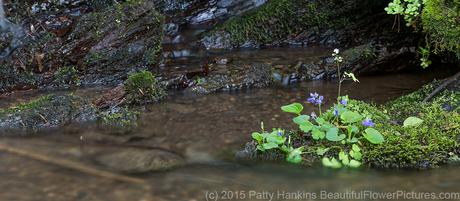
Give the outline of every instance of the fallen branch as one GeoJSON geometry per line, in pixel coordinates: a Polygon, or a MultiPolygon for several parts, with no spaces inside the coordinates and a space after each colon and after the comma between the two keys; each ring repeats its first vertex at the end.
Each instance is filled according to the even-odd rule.
{"type": "Polygon", "coordinates": [[[423,101],[423,102],[427,102],[429,101],[441,92],[447,87],[454,82],[459,78],[460,78],[460,70],[459,72],[452,76],[446,79],[427,96],[423,101]]]}
{"type": "Polygon", "coordinates": [[[4,144],[0,143],[0,151],[2,151],[21,156],[33,159],[39,161],[48,163],[79,171],[88,174],[109,179],[130,183],[146,185],[145,180],[126,176],[113,173],[106,171],[101,170],[91,167],[69,160],[62,159],[58,159],[25,150],[17,148],[4,144]]]}

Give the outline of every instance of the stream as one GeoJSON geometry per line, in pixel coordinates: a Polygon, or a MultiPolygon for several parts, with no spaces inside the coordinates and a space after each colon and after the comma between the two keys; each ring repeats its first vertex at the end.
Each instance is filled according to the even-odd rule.
{"type": "MultiPolygon", "coordinates": [[[[80,163],[90,167],[116,173],[108,164],[130,163],[127,161],[117,161],[101,162],[101,156],[117,153],[167,150],[181,157],[184,162],[178,167],[167,170],[138,174],[125,174],[146,181],[145,185],[133,184],[98,176],[6,152],[0,152],[1,193],[0,200],[42,201],[75,200],[109,200],[113,201],[180,200],[192,201],[205,200],[309,200],[322,199],[349,200],[349,197],[322,197],[329,193],[340,193],[365,191],[370,193],[364,200],[376,200],[377,192],[399,193],[406,198],[414,200],[418,194],[408,194],[408,192],[432,192],[437,196],[456,196],[449,194],[436,194],[442,192],[456,192],[457,200],[459,180],[458,167],[450,166],[423,171],[362,169],[356,170],[331,170],[323,168],[320,164],[308,168],[283,164],[244,162],[236,161],[234,156],[250,138],[251,132],[259,130],[261,120],[268,127],[292,128],[289,115],[281,113],[280,106],[295,101],[304,102],[308,93],[317,92],[324,95],[326,104],[333,102],[332,97],[336,96],[336,81],[311,81],[290,85],[283,85],[262,89],[249,89],[204,95],[200,95],[186,91],[175,91],[162,103],[146,106],[140,117],[137,128],[131,132],[106,127],[96,124],[72,125],[59,129],[52,129],[22,136],[10,134],[0,140],[4,144],[46,156],[80,163]]],[[[445,73],[431,72],[360,77],[360,84],[346,82],[343,86],[343,92],[352,98],[380,104],[411,92],[436,78],[440,79],[450,74],[445,73]]],[[[8,107],[31,99],[48,92],[28,92],[15,93],[0,100],[0,107],[8,107]]],[[[289,62],[289,57],[282,57],[278,52],[269,50],[259,53],[250,51],[237,54],[243,60],[242,55],[248,59],[273,60],[289,62]]],[[[71,90],[76,94],[90,98],[101,94],[105,88],[91,88],[71,90]]],[[[314,107],[307,107],[305,111],[314,111],[314,107]]],[[[187,70],[188,66],[183,66],[176,69],[187,70]]],[[[301,56],[287,52],[286,55],[301,56]]]]}

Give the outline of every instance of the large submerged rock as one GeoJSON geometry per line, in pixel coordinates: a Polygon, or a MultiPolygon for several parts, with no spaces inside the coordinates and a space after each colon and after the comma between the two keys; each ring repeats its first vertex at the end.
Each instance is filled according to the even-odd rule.
{"type": "Polygon", "coordinates": [[[137,149],[132,148],[130,149],[125,149],[117,151],[110,153],[102,154],[96,157],[96,161],[101,164],[111,169],[122,172],[129,173],[143,173],[147,172],[168,170],[182,165],[186,162],[180,156],[168,151],[161,150],[155,149],[151,150],[147,150],[137,149]]]}

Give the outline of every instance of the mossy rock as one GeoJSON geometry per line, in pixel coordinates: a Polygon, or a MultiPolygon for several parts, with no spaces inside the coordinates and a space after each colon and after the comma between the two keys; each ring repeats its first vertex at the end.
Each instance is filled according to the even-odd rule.
{"type": "Polygon", "coordinates": [[[329,40],[329,43],[339,43],[334,37],[334,30],[350,27],[349,26],[353,23],[378,9],[383,9],[384,5],[381,1],[356,0],[350,1],[342,1],[328,0],[322,1],[300,0],[271,0],[258,8],[241,16],[237,16],[230,19],[220,26],[217,27],[203,37],[202,42],[207,48],[224,48],[229,49],[243,47],[257,47],[265,45],[273,46],[282,44],[288,40],[297,37],[300,33],[308,32],[308,35],[324,35],[320,40],[329,40]]]}
{"type": "Polygon", "coordinates": [[[156,79],[151,72],[143,70],[143,71],[138,72],[130,74],[124,85],[127,94],[126,96],[128,103],[133,104],[142,104],[154,102],[157,102],[165,98],[166,92],[164,88],[156,79]]]}
{"type": "Polygon", "coordinates": [[[460,92],[447,90],[436,97],[430,102],[423,102],[423,99],[438,85],[438,81],[425,86],[421,89],[417,91],[387,103],[382,107],[381,111],[386,111],[391,118],[391,121],[383,124],[377,124],[377,128],[382,131],[386,139],[385,144],[374,146],[368,146],[363,159],[371,166],[391,168],[425,168],[436,167],[447,162],[451,156],[457,154],[460,131],[460,117],[459,112],[460,104],[460,92]],[[424,121],[422,124],[416,127],[410,127],[404,128],[402,125],[403,121],[410,116],[418,117],[424,121]]]}
{"type": "Polygon", "coordinates": [[[155,67],[159,62],[162,49],[161,44],[163,33],[163,27],[164,17],[156,11],[155,5],[149,1],[131,1],[109,7],[103,11],[90,13],[81,18],[68,38],[64,48],[69,50],[68,61],[77,64],[77,69],[86,73],[81,79],[83,83],[118,83],[127,77],[128,73],[135,69],[143,69],[155,67]]]}
{"type": "Polygon", "coordinates": [[[95,120],[97,116],[96,113],[96,109],[89,103],[82,98],[74,95],[53,95],[44,96],[26,103],[20,104],[14,107],[0,110],[0,129],[30,129],[34,130],[38,129],[63,126],[75,122],[86,122],[95,120]]]}

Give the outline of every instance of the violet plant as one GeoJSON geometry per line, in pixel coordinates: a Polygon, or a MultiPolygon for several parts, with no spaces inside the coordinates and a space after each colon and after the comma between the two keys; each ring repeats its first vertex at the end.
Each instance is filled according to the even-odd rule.
{"type": "MultiPolygon", "coordinates": [[[[306,102],[314,105],[318,107],[319,116],[302,114],[304,108],[301,103],[294,103],[287,105],[281,107],[282,111],[296,115],[292,120],[305,135],[303,135],[312,140],[322,142],[323,146],[316,149],[315,153],[322,158],[322,164],[327,167],[336,168],[347,167],[356,168],[362,165],[363,145],[366,141],[372,144],[380,144],[384,142],[384,138],[382,134],[374,128],[375,124],[371,119],[349,107],[349,103],[348,96],[341,96],[341,84],[347,80],[359,81],[353,73],[345,72],[341,75],[341,64],[344,60],[339,54],[339,50],[335,49],[333,55],[337,65],[338,85],[338,89],[337,102],[325,112],[321,111],[324,103],[324,97],[317,93],[311,93],[306,102]]],[[[284,129],[281,136],[276,133],[282,129],[275,129],[270,133],[266,132],[258,133],[253,133],[253,139],[257,142],[259,151],[264,151],[275,148],[283,151],[286,155],[286,161],[293,163],[298,163],[302,162],[302,154],[304,154],[305,146],[294,147],[291,143],[291,137],[284,134],[284,129]]]]}

